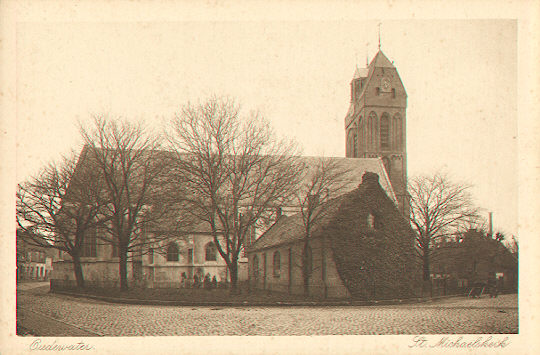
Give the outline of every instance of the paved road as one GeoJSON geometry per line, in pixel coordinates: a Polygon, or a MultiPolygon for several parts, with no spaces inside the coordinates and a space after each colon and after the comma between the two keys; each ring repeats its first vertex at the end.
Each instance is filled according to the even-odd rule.
{"type": "Polygon", "coordinates": [[[452,298],[441,301],[411,305],[353,307],[294,307],[288,308],[262,307],[254,308],[145,306],[114,304],[48,293],[47,286],[18,291],[19,324],[38,335],[74,336],[81,335],[130,336],[151,335],[287,335],[390,334],[484,333],[518,333],[517,295],[501,295],[496,299],[484,298],[480,299],[452,298]]]}

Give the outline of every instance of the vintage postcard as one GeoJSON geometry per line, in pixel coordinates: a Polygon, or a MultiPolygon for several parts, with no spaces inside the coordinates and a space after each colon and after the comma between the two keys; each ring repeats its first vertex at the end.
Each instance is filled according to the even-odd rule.
{"type": "Polygon", "coordinates": [[[0,5],[2,52],[2,243],[2,353],[57,351],[104,353],[364,353],[417,352],[532,353],[536,341],[538,245],[536,241],[538,183],[538,23],[536,3],[403,2],[268,2],[66,2],[8,1],[0,5]]]}

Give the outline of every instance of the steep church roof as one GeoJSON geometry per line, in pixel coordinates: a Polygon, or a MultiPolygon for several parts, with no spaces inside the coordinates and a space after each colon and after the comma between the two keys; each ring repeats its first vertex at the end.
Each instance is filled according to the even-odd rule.
{"type": "Polygon", "coordinates": [[[372,60],[369,66],[369,68],[375,67],[394,68],[394,66],[381,50],[380,49],[372,60]]]}

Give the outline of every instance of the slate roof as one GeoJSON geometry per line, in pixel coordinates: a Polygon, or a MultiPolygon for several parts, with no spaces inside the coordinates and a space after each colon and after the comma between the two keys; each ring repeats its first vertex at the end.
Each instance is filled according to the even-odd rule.
{"type": "MultiPolygon", "coordinates": [[[[355,189],[362,181],[362,176],[367,172],[371,172],[379,175],[379,183],[385,192],[396,205],[398,203],[381,158],[357,158],[329,157],[325,158],[310,156],[300,156],[296,158],[305,166],[308,171],[306,172],[305,181],[309,181],[313,174],[321,159],[328,159],[333,161],[337,168],[346,170],[348,172],[343,176],[344,184],[341,194],[344,194],[355,189]]],[[[180,231],[177,225],[178,221],[172,220],[165,222],[161,222],[157,225],[152,224],[148,226],[149,230],[156,232],[160,232],[195,233],[205,233],[209,230],[205,222],[195,222],[189,227],[189,231],[180,231]]],[[[97,161],[88,154],[91,147],[85,146],[78,161],[76,174],[84,174],[90,166],[90,171],[97,161]]],[[[177,159],[177,154],[167,151],[153,151],[152,153],[158,159],[177,159]]],[[[163,189],[167,183],[167,176],[163,176],[163,184],[159,184],[163,189]]],[[[296,207],[294,201],[290,201],[290,207],[296,207]]]]}
{"type": "MultiPolygon", "coordinates": [[[[347,173],[342,178],[347,182],[342,191],[344,193],[354,190],[362,181],[364,173],[369,172],[376,173],[379,177],[379,183],[385,192],[392,201],[397,204],[397,199],[381,158],[355,158],[333,157],[326,158],[334,161],[339,169],[347,169],[347,173]]],[[[315,157],[306,156],[302,157],[297,157],[311,170],[306,175],[306,181],[309,181],[321,157],[315,157]]]]}

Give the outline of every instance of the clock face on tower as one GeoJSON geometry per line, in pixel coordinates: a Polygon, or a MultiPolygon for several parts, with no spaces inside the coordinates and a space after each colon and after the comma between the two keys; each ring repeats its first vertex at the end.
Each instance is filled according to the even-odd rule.
{"type": "Polygon", "coordinates": [[[382,91],[387,92],[389,92],[391,89],[391,82],[389,77],[383,77],[381,80],[381,87],[382,91]]]}

